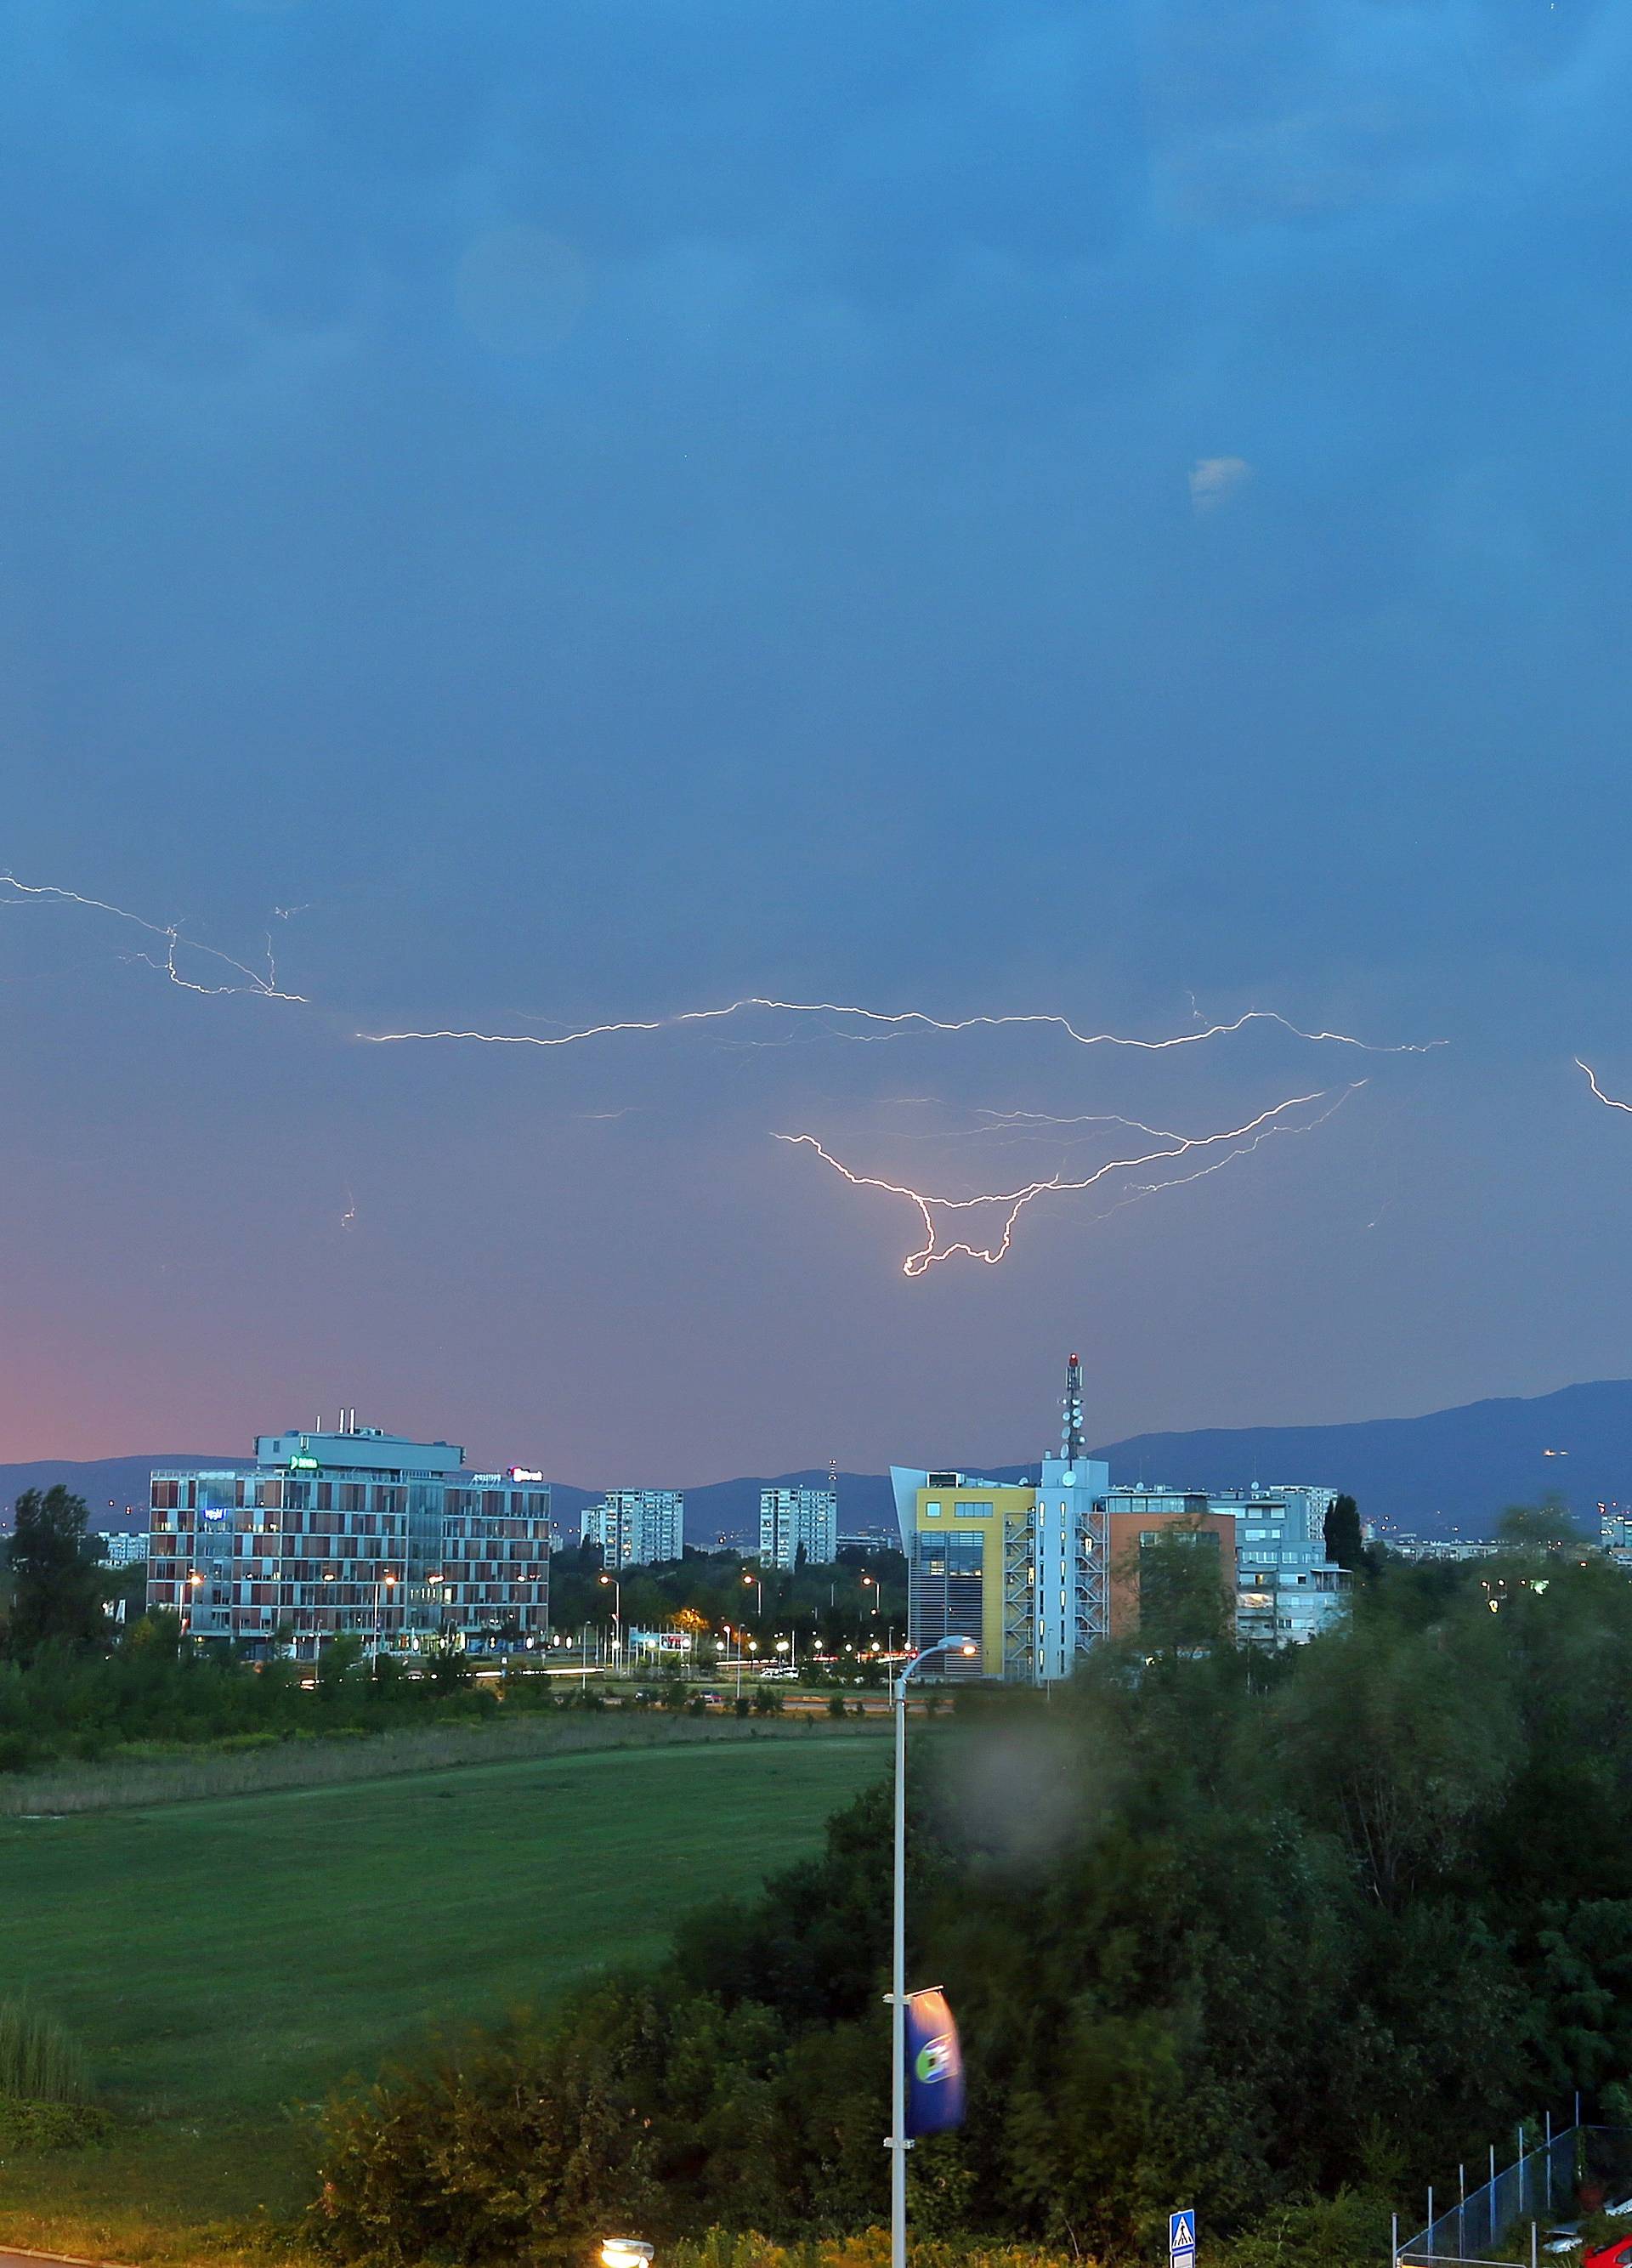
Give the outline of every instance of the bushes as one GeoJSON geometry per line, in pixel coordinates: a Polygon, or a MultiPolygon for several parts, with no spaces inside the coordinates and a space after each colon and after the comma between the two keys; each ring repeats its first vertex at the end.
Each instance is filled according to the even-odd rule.
{"type": "Polygon", "coordinates": [[[114,2124],[107,2111],[85,2104],[14,2100],[0,2095],[0,2154],[7,2150],[41,2152],[86,2146],[107,2139],[114,2124]]]}
{"type": "Polygon", "coordinates": [[[747,2004],[729,2010],[718,1998],[668,1978],[606,1984],[578,1997],[542,2028],[526,2024],[447,2045],[425,2069],[392,2073],[364,2093],[332,2102],[324,2117],[320,2189],[312,2216],[314,2240],[339,2257],[390,2267],[430,2257],[470,2264],[537,2254],[548,2243],[577,2257],[590,2237],[621,2221],[665,2233],[700,2230],[729,2212],[785,2233],[854,2213],[875,2177],[884,2103],[876,2088],[854,2132],[845,2137],[827,2116],[857,2085],[854,2058],[842,2053],[821,2066],[787,2052],[770,2012],[747,2004]]]}
{"type": "MultiPolygon", "coordinates": [[[[303,1735],[361,1734],[492,1718],[502,1705],[490,1689],[474,1686],[463,1659],[437,1657],[430,1677],[408,1678],[383,1664],[373,1676],[351,1640],[339,1640],[326,1651],[314,1690],[307,1690],[300,1666],[281,1660],[254,1666],[217,1649],[180,1652],[159,1616],[141,1620],[110,1654],[88,1657],[44,1646],[26,1663],[0,1660],[0,1772],[31,1771],[64,1758],[89,1761],[150,1744],[169,1747],[204,1743],[246,1748],[303,1735]]],[[[524,1706],[553,1706],[548,1691],[527,1692],[524,1706]]],[[[548,1683],[540,1676],[518,1681],[526,1689],[548,1683]]]]}
{"type": "MultiPolygon", "coordinates": [[[[851,2237],[782,2244],[755,2231],[736,2233],[722,2228],[711,2228],[700,2239],[678,2241],[664,2256],[671,2268],[888,2268],[891,2248],[890,2231],[871,2227],[851,2237]]],[[[1091,2268],[1079,2257],[1016,2246],[995,2246],[966,2239],[960,2242],[924,2242],[914,2229],[910,2250],[911,2268],[1091,2268]]]]}

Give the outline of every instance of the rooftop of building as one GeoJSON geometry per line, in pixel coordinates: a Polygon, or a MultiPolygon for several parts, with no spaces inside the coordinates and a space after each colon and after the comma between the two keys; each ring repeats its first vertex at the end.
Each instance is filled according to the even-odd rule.
{"type": "Polygon", "coordinates": [[[299,1472],[355,1476],[408,1476],[474,1486],[545,1485],[542,1469],[519,1466],[496,1470],[474,1470],[467,1465],[464,1447],[442,1440],[424,1441],[387,1432],[378,1427],[349,1426],[336,1430],[302,1430],[256,1437],[253,1458],[206,1468],[156,1466],[151,1477],[167,1480],[214,1479],[299,1472]]]}

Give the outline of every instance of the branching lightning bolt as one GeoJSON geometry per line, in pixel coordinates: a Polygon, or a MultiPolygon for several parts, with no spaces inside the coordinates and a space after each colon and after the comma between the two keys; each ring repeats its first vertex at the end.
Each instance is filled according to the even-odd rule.
{"type": "Polygon", "coordinates": [[[148,951],[135,952],[128,957],[158,970],[180,989],[208,997],[246,994],[297,1005],[306,1005],[305,997],[279,987],[269,934],[267,940],[266,968],[261,972],[223,951],[186,938],[179,924],[157,924],[112,903],[56,886],[28,884],[8,872],[0,872],[0,887],[14,895],[0,903],[33,902],[68,904],[105,913],[161,941],[165,948],[163,959],[148,951]],[[184,974],[178,961],[182,954],[212,962],[241,982],[205,983],[184,974]]]}
{"type": "MultiPolygon", "coordinates": [[[[909,1201],[917,1210],[923,1226],[923,1241],[903,1260],[902,1273],[910,1278],[923,1275],[933,1264],[961,1256],[996,1266],[1009,1254],[1017,1221],[1026,1208],[1047,1193],[1077,1193],[1098,1186],[1112,1175],[1223,1145],[1240,1144],[1252,1148],[1269,1131],[1308,1131],[1282,1124],[1289,1112],[1317,1103],[1330,1104],[1323,1118],[1366,1082],[1357,1080],[1334,1095],[1328,1090],[1286,1098],[1242,1124],[1223,1131],[1197,1136],[1173,1136],[1171,1146],[1108,1160],[1086,1175],[1069,1179],[1062,1173],[1033,1180],[1012,1189],[986,1192],[967,1198],[951,1198],[855,1171],[828,1151],[818,1138],[808,1133],[776,1134],[776,1140],[811,1149],[855,1188],[873,1189],[909,1201]],[[985,1245],[961,1239],[943,1243],[938,1222],[942,1216],[963,1215],[979,1207],[1002,1208],[1002,1228],[985,1245]]],[[[1222,1160],[1193,1174],[1136,1192],[1142,1196],[1199,1177],[1228,1160],[1222,1160]]]]}

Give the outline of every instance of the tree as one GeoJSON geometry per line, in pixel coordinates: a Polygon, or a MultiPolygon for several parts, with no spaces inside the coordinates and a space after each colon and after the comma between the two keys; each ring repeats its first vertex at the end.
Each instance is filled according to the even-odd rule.
{"type": "Polygon", "coordinates": [[[1504,1510],[1496,1524],[1496,1539],[1505,1550],[1531,1555],[1581,1547],[1584,1540],[1582,1531],[1562,1498],[1551,1494],[1538,1506],[1512,1506],[1504,1510]]]}
{"type": "Polygon", "coordinates": [[[1224,1577],[1218,1535],[1194,1520],[1169,1522],[1149,1541],[1134,1545],[1116,1572],[1120,1579],[1136,1584],[1138,1603],[1138,1646],[1144,1650],[1187,1651],[1208,1647],[1223,1640],[1230,1631],[1233,1600],[1224,1577]]]}
{"type": "Polygon", "coordinates": [[[86,1539],[86,1502],[59,1484],[44,1492],[28,1490],[15,1501],[15,1528],[6,1550],[11,1595],[9,1630],[10,1651],[25,1660],[47,1646],[60,1645],[77,1652],[99,1647],[107,1642],[108,1628],[103,1608],[106,1585],[93,1545],[86,1539]]]}
{"type": "Polygon", "coordinates": [[[1369,1568],[1356,1498],[1349,1494],[1337,1495],[1327,1513],[1323,1528],[1327,1559],[1352,1572],[1368,1572],[1369,1568]]]}

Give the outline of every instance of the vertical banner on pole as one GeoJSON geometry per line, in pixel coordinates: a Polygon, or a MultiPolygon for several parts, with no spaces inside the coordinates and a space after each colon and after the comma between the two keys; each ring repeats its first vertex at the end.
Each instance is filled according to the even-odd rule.
{"type": "Polygon", "coordinates": [[[960,2048],[956,2026],[943,1991],[936,1986],[908,1994],[906,2006],[907,2134],[914,2139],[954,2129],[963,2123],[965,2094],[960,2048]]]}

